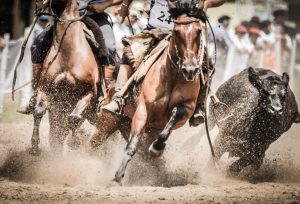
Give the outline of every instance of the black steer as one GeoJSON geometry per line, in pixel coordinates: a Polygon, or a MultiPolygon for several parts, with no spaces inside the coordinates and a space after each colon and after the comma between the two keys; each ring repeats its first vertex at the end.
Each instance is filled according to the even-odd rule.
{"type": "MultiPolygon", "coordinates": [[[[295,123],[300,123],[300,116],[294,95],[289,86],[289,76],[285,72],[281,77],[270,70],[260,69],[253,69],[251,67],[234,76],[226,82],[218,89],[216,94],[221,101],[228,105],[234,116],[224,121],[219,124],[219,133],[214,144],[216,155],[216,159],[220,159],[225,152],[229,152],[229,156],[239,157],[240,159],[231,164],[229,168],[230,175],[236,175],[245,167],[252,164],[257,170],[261,165],[266,151],[271,144],[275,141],[295,123]]],[[[212,105],[209,112],[212,113],[212,105]]],[[[213,120],[213,117],[209,117],[213,120]]]]}

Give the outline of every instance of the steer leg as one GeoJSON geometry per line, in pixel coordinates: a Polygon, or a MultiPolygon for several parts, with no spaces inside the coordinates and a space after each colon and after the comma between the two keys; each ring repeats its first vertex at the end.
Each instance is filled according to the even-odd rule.
{"type": "Polygon", "coordinates": [[[175,124],[180,120],[184,118],[187,114],[187,111],[185,105],[182,104],[175,107],[172,112],[172,115],[169,121],[164,129],[159,136],[151,145],[149,149],[149,150],[152,155],[157,157],[162,155],[166,145],[165,143],[169,137],[175,124]]]}
{"type": "Polygon", "coordinates": [[[136,152],[138,147],[138,143],[143,131],[144,131],[147,120],[147,112],[146,107],[144,102],[140,102],[132,120],[132,123],[130,137],[129,143],[127,145],[125,150],[125,154],[121,165],[115,175],[115,179],[113,179],[117,182],[121,182],[125,174],[125,171],[128,164],[131,159],[132,159],[136,152]]]}
{"type": "Polygon", "coordinates": [[[41,92],[39,92],[37,98],[37,102],[33,112],[34,124],[33,132],[31,140],[32,150],[31,148],[31,153],[36,156],[39,154],[39,142],[40,144],[39,130],[41,121],[46,112],[46,104],[45,95],[41,92]]]}
{"type": "Polygon", "coordinates": [[[68,145],[73,148],[78,148],[80,145],[80,140],[77,136],[76,138],[76,130],[81,126],[84,121],[83,113],[90,104],[92,98],[94,94],[91,92],[90,92],[79,101],[78,102],[75,108],[69,116],[68,119],[68,124],[70,131],[71,129],[72,134],[71,138],[68,139],[68,145]]]}

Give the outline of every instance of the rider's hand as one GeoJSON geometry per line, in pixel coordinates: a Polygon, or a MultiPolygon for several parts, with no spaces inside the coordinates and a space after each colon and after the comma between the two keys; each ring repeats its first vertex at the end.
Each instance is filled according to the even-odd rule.
{"type": "Polygon", "coordinates": [[[123,23],[125,19],[129,14],[129,8],[122,4],[122,5],[118,11],[119,16],[120,14],[121,19],[121,23],[123,23]]]}
{"type": "Polygon", "coordinates": [[[226,2],[226,0],[203,0],[205,1],[200,1],[199,6],[198,4],[198,8],[199,8],[206,12],[208,8],[211,8],[220,6],[226,2]]]}
{"type": "Polygon", "coordinates": [[[87,8],[88,10],[96,13],[100,13],[104,12],[104,11],[107,7],[108,6],[104,3],[95,3],[93,4],[89,4],[87,8]]]}

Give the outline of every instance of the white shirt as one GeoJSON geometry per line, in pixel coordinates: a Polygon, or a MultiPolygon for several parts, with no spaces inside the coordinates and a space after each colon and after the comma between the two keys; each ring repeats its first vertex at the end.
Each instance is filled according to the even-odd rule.
{"type": "Polygon", "coordinates": [[[168,1],[166,0],[154,0],[156,1],[152,2],[152,6],[150,10],[148,24],[151,26],[149,27],[159,28],[163,28],[167,29],[172,30],[174,26],[174,23],[169,12],[168,1]]]}

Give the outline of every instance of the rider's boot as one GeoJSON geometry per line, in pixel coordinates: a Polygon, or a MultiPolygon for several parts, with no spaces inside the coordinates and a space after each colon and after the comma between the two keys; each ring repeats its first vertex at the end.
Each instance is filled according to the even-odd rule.
{"type": "Polygon", "coordinates": [[[32,85],[33,90],[33,94],[30,99],[29,104],[26,106],[21,107],[16,111],[19,113],[28,115],[33,113],[36,104],[37,98],[37,88],[38,76],[37,76],[41,69],[42,64],[33,64],[33,87],[32,85]]]}
{"type": "Polygon", "coordinates": [[[192,117],[190,118],[189,122],[190,126],[196,127],[197,126],[205,122],[205,116],[204,118],[205,110],[205,106],[206,94],[206,90],[205,86],[201,86],[200,92],[198,96],[196,107],[196,108],[192,117]]]}
{"type": "Polygon", "coordinates": [[[104,79],[106,87],[109,88],[113,82],[114,80],[114,76],[115,66],[111,65],[107,65],[109,66],[105,66],[104,71],[104,79]]]}
{"type": "Polygon", "coordinates": [[[120,91],[122,88],[126,83],[132,74],[132,70],[130,66],[128,65],[122,64],[121,66],[120,64],[120,69],[118,74],[117,81],[115,86],[115,90],[116,92],[113,97],[111,102],[106,105],[105,104],[102,108],[102,111],[108,112],[116,114],[121,114],[124,104],[124,96],[120,94],[120,91]]]}

